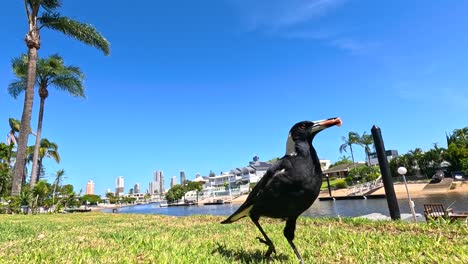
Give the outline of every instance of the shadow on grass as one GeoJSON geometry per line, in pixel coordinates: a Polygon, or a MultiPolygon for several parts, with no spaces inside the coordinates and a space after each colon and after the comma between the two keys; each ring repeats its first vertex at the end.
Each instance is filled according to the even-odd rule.
{"type": "Polygon", "coordinates": [[[254,252],[250,252],[243,249],[230,249],[220,243],[216,243],[216,248],[212,252],[213,254],[218,253],[224,257],[229,260],[239,261],[243,263],[267,263],[273,260],[284,262],[289,259],[285,254],[274,254],[269,257],[265,257],[264,254],[265,252],[258,250],[254,252]]]}

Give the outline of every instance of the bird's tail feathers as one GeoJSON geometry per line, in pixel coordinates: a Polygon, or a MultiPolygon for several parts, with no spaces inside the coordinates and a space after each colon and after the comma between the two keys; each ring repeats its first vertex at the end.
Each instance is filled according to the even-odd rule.
{"type": "Polygon", "coordinates": [[[244,209],[237,212],[236,212],[225,220],[220,223],[222,224],[226,224],[234,222],[244,217],[248,216],[251,209],[252,209],[253,205],[250,205],[244,209]]]}

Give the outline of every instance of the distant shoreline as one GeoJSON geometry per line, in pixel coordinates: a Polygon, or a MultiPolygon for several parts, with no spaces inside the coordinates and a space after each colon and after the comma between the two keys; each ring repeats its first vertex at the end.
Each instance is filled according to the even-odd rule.
{"type": "MultiPolygon", "coordinates": [[[[450,195],[456,193],[464,194],[468,194],[468,184],[467,180],[462,182],[455,182],[455,188],[447,191],[430,192],[423,190],[427,183],[408,183],[408,189],[411,197],[423,197],[432,195],[437,194],[437,195],[444,194],[450,195]]],[[[101,204],[97,206],[93,206],[89,207],[93,211],[101,211],[107,209],[121,208],[125,207],[134,206],[138,204],[132,204],[117,206],[114,204],[101,204]]],[[[397,183],[393,185],[397,198],[402,199],[407,198],[407,195],[405,185],[402,183],[397,183]]],[[[336,190],[332,190],[332,196],[346,196],[349,194],[347,189],[340,189],[336,190]]],[[[230,202],[234,204],[239,204],[244,202],[248,196],[248,194],[245,194],[231,200],[230,202]]],[[[320,192],[319,197],[328,197],[329,195],[328,190],[320,192]]],[[[386,194],[383,187],[372,193],[374,194],[386,194]]],[[[200,200],[198,206],[204,206],[203,201],[204,200],[200,200]]]]}
{"type": "MultiPolygon", "coordinates": [[[[446,191],[431,192],[423,190],[427,183],[408,183],[408,189],[411,197],[420,197],[429,196],[435,194],[443,194],[462,193],[468,194],[468,184],[467,180],[462,182],[455,182],[456,188],[446,191]]],[[[397,183],[393,185],[397,198],[407,198],[407,195],[405,185],[402,183],[397,183]]],[[[336,190],[332,190],[332,196],[346,196],[349,194],[347,189],[340,189],[336,190]]],[[[243,203],[248,195],[243,195],[233,200],[232,199],[232,203],[243,203]]],[[[319,197],[329,197],[329,193],[328,190],[323,190],[319,195],[319,197]]],[[[383,187],[372,193],[373,194],[386,194],[383,187]]]]}

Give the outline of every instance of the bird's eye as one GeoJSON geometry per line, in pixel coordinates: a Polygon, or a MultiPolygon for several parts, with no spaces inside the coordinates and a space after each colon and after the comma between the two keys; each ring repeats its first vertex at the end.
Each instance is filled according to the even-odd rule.
{"type": "Polygon", "coordinates": [[[301,124],[299,127],[301,128],[299,129],[305,129],[306,128],[305,124],[301,124]]]}

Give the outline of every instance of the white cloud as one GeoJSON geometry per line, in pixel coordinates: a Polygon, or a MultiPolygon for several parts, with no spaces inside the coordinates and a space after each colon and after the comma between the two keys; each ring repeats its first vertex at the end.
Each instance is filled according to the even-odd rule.
{"type": "Polygon", "coordinates": [[[374,42],[373,43],[360,41],[356,39],[348,38],[336,38],[338,39],[334,39],[330,40],[330,44],[333,46],[343,50],[351,52],[353,54],[362,54],[367,52],[378,46],[378,43],[374,42]]]}
{"type": "Polygon", "coordinates": [[[259,30],[270,32],[280,31],[292,27],[302,24],[318,17],[324,16],[329,12],[343,5],[348,0],[255,0],[249,1],[229,0],[229,3],[231,3],[239,13],[243,21],[246,25],[248,29],[252,31],[259,30]]]}
{"type": "Polygon", "coordinates": [[[422,101],[428,104],[432,105],[433,109],[431,110],[436,111],[438,107],[443,108],[449,108],[462,111],[466,111],[468,108],[468,93],[462,91],[468,91],[468,90],[464,89],[455,89],[448,87],[429,87],[417,81],[409,81],[407,82],[401,82],[395,86],[397,95],[401,98],[407,100],[422,101]]]}
{"type": "Polygon", "coordinates": [[[321,41],[332,47],[354,54],[362,54],[378,45],[377,43],[373,43],[362,41],[352,37],[343,37],[344,34],[339,29],[327,28],[322,25],[320,29],[318,23],[315,27],[312,22],[321,18],[329,14],[334,10],[343,6],[347,0],[254,0],[250,1],[238,0],[228,0],[237,11],[247,31],[257,31],[275,37],[294,39],[308,39],[321,41]]]}

